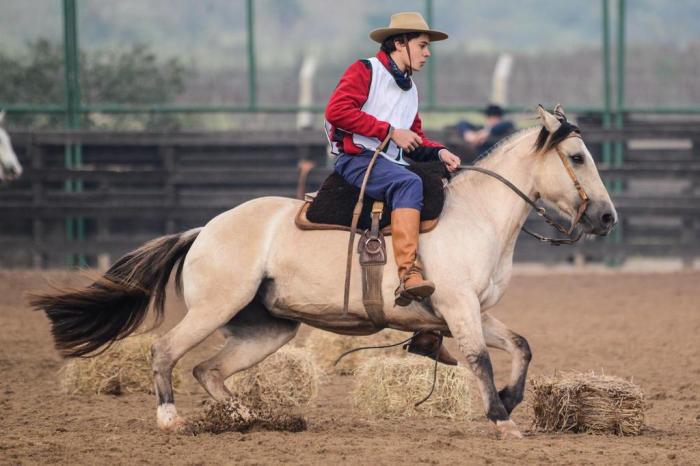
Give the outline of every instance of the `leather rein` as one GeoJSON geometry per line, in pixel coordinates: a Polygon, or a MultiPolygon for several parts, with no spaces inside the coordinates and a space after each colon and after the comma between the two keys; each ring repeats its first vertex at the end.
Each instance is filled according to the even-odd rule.
{"type": "MultiPolygon", "coordinates": [[[[560,159],[573,183],[582,202],[579,207],[569,229],[558,223],[555,219],[548,215],[545,208],[537,205],[536,202],[511,182],[502,176],[495,172],[481,167],[474,166],[460,165],[459,168],[463,170],[475,171],[493,177],[504,184],[534,209],[538,216],[542,217],[547,223],[569,238],[552,238],[541,235],[528,229],[524,225],[521,230],[542,242],[557,246],[564,244],[570,245],[575,243],[580,240],[583,234],[581,230],[574,236],[572,236],[590,201],[589,197],[581,185],[565,155],[558,146],[554,147],[560,159]]],[[[551,133],[544,146],[546,149],[551,139],[551,133]]],[[[571,137],[581,137],[577,136],[568,136],[571,137]]]]}

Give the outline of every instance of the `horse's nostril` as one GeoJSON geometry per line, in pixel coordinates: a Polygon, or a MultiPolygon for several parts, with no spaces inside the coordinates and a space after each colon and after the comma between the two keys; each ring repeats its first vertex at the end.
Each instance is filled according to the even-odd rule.
{"type": "Polygon", "coordinates": [[[601,223],[606,226],[611,225],[614,221],[614,217],[612,213],[606,212],[601,217],[601,223]]]}

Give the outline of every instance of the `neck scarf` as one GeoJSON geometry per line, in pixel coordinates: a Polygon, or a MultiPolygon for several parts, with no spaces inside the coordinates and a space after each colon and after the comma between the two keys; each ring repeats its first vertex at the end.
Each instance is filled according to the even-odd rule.
{"type": "Polygon", "coordinates": [[[394,61],[389,55],[388,59],[389,69],[397,84],[401,89],[405,91],[411,89],[412,84],[412,80],[409,74],[400,70],[394,61]]]}

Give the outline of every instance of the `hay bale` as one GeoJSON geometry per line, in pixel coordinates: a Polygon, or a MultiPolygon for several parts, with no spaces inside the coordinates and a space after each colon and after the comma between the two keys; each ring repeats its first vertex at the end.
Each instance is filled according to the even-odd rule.
{"type": "Polygon", "coordinates": [[[356,374],[357,384],[352,396],[356,407],[372,417],[379,418],[395,418],[409,416],[434,416],[452,418],[466,418],[470,416],[472,408],[470,374],[465,367],[439,365],[435,390],[430,399],[416,408],[414,404],[424,398],[432,387],[434,362],[426,358],[382,358],[376,357],[368,360],[359,367],[356,374]]]}
{"type": "Polygon", "coordinates": [[[273,410],[306,406],[318,395],[319,372],[308,351],[301,348],[288,347],[284,348],[268,357],[261,363],[247,370],[234,375],[225,382],[228,388],[237,395],[244,405],[259,410],[273,410]]]}
{"type": "MultiPolygon", "coordinates": [[[[68,361],[59,371],[59,378],[62,391],[69,394],[81,393],[86,394],[106,394],[119,395],[125,393],[153,393],[154,389],[151,362],[151,346],[156,337],[152,335],[140,335],[127,338],[117,342],[105,352],[97,356],[89,358],[79,358],[68,361]]],[[[181,378],[179,371],[176,367],[173,371],[173,387],[178,388],[181,378]]]]}
{"type": "Polygon", "coordinates": [[[618,377],[575,372],[563,372],[550,377],[540,377],[532,380],[534,425],[539,430],[551,432],[589,432],[598,434],[639,435],[644,425],[644,413],[646,406],[643,392],[637,385],[618,377]]]}
{"type": "Polygon", "coordinates": [[[349,350],[360,347],[392,344],[407,339],[412,334],[391,329],[386,329],[380,332],[367,336],[346,336],[320,330],[313,330],[308,336],[304,345],[311,352],[316,363],[326,374],[352,375],[362,363],[379,354],[390,354],[403,357],[406,353],[400,350],[400,347],[384,349],[366,350],[352,353],[345,357],[334,367],[334,363],[340,355],[349,350]]]}

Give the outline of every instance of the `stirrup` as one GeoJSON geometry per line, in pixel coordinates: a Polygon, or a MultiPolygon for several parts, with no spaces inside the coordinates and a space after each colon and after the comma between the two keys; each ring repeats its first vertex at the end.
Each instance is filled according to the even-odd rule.
{"type": "Polygon", "coordinates": [[[423,277],[421,269],[414,264],[408,271],[400,281],[399,285],[395,291],[395,306],[405,307],[414,301],[420,302],[432,295],[435,290],[435,287],[433,283],[423,277]],[[408,278],[412,273],[419,273],[424,283],[420,286],[416,286],[406,290],[406,282],[408,278]]]}

